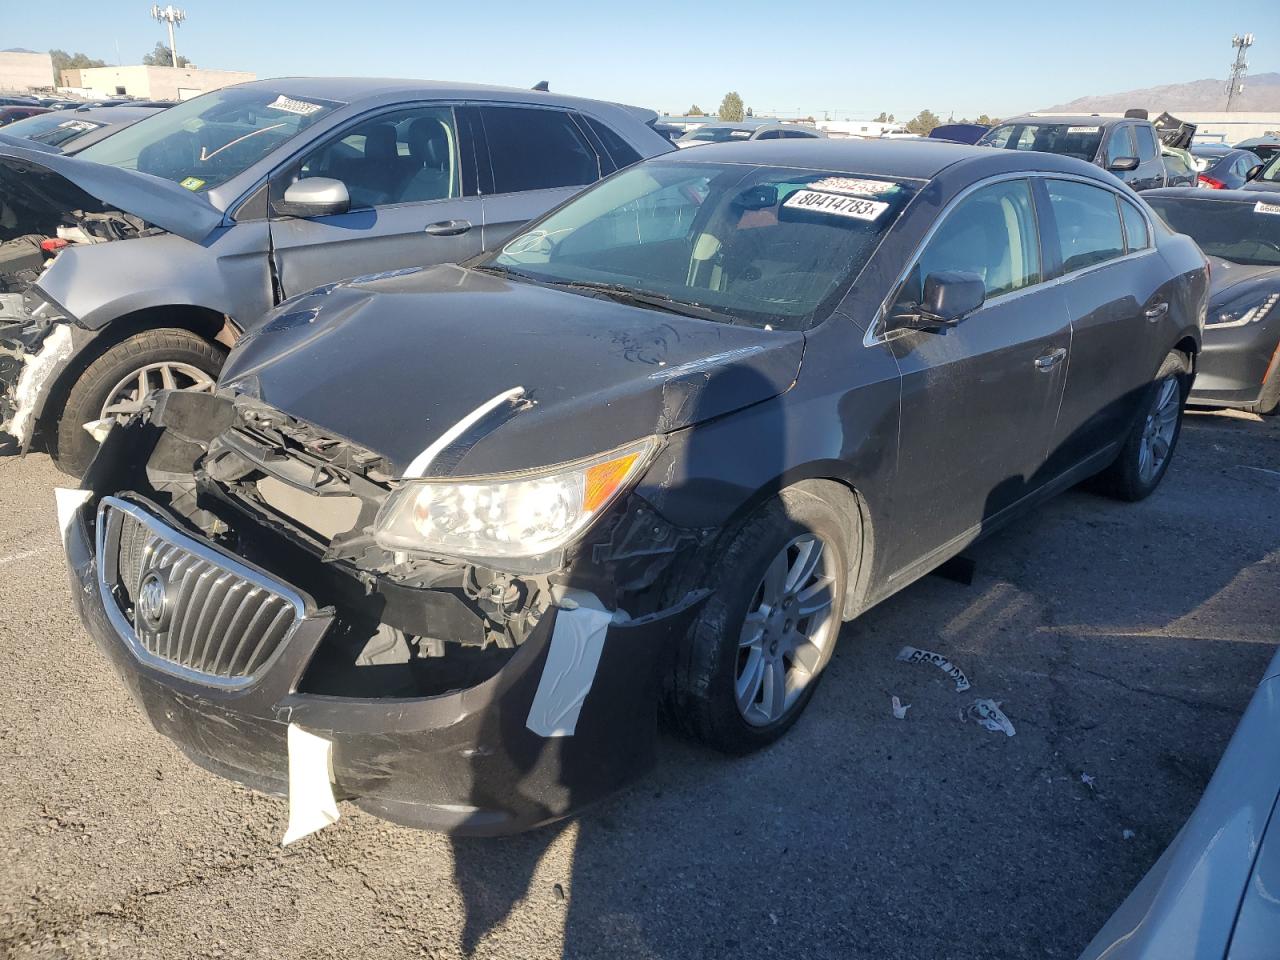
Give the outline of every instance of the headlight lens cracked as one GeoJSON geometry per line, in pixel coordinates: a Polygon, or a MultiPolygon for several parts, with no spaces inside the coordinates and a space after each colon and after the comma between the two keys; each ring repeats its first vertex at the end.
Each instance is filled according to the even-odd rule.
{"type": "Polygon", "coordinates": [[[385,549],[468,559],[525,559],[541,556],[565,546],[588,528],[610,503],[637,479],[657,448],[657,439],[649,438],[589,459],[520,474],[452,480],[408,480],[388,498],[377,517],[375,539],[385,549]]]}

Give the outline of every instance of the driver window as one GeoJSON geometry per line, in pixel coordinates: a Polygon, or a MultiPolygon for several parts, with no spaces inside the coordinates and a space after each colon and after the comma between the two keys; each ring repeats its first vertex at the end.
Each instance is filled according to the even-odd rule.
{"type": "Polygon", "coordinates": [[[342,181],[348,189],[353,209],[446,199],[459,196],[457,133],[452,109],[448,107],[420,107],[380,115],[361,121],[304,158],[288,182],[307,177],[328,177],[342,181]]]}
{"type": "Polygon", "coordinates": [[[1138,156],[1137,150],[1133,140],[1131,125],[1126,124],[1115,128],[1108,139],[1105,158],[1108,165],[1121,158],[1138,156]]]}
{"type": "Polygon", "coordinates": [[[977,274],[983,279],[988,300],[1038,283],[1041,278],[1040,250],[1030,183],[1026,180],[1010,180],[981,188],[960,202],[948,215],[928,243],[895,301],[894,314],[910,312],[922,301],[924,280],[931,273],[954,271],[977,274]]]}

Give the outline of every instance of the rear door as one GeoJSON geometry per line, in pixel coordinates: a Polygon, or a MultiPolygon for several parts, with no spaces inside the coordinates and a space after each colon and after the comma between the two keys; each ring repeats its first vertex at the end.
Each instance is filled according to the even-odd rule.
{"type": "Polygon", "coordinates": [[[920,301],[924,278],[933,272],[960,271],[979,274],[986,283],[987,300],[982,308],[944,331],[892,333],[886,343],[896,358],[903,378],[899,462],[894,499],[895,511],[912,519],[889,546],[895,570],[904,568],[978,530],[984,522],[1040,486],[1046,480],[1043,469],[1062,392],[1070,342],[1069,322],[1059,287],[1045,280],[1031,181],[1014,178],[983,186],[962,200],[944,217],[894,298],[888,315],[910,311],[920,301]]]}
{"type": "Polygon", "coordinates": [[[1050,461],[1054,472],[1066,470],[1110,447],[1128,431],[1146,389],[1173,338],[1161,328],[1169,323],[1170,271],[1154,247],[1151,226],[1145,213],[1126,197],[1099,184],[1076,180],[1045,178],[1042,182],[1042,232],[1051,255],[1058,263],[1055,271],[1072,320],[1071,358],[1050,461]]]}
{"type": "Polygon", "coordinates": [[[601,157],[578,116],[572,111],[554,107],[481,105],[473,110],[483,131],[481,190],[484,195],[484,248],[495,249],[527,222],[542,215],[614,169],[612,161],[601,157]]]}
{"type": "Polygon", "coordinates": [[[476,187],[473,146],[467,136],[461,136],[454,106],[446,104],[414,104],[360,118],[271,178],[271,201],[281,200],[289,184],[310,175],[342,180],[352,199],[348,213],[305,219],[272,215],[271,230],[274,262],[281,291],[286,298],[327,282],[380,271],[460,261],[481,251],[482,209],[476,187]]]}

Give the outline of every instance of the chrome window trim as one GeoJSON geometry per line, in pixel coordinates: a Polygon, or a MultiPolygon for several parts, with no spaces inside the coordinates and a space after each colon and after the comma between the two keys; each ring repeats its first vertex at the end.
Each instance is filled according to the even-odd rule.
{"type": "MultiPolygon", "coordinates": [[[[990,185],[1011,180],[1070,180],[1097,187],[1112,193],[1120,202],[1127,201],[1138,208],[1147,223],[1151,245],[1140,250],[1071,271],[1049,279],[1043,279],[1043,255],[1042,260],[1042,279],[1038,282],[985,301],[982,307],[1006,302],[1011,299],[1054,286],[1110,265],[1151,255],[1157,251],[1155,230],[1151,215],[1143,204],[1134,204],[1123,191],[1111,185],[1083,175],[1048,171],[1019,171],[994,175],[971,184],[954,197],[940,213],[917,246],[876,311],[873,321],[867,326],[863,339],[863,347],[871,347],[887,342],[908,331],[883,332],[883,326],[894,297],[941,226],[959,204],[976,191],[990,185]]],[[[1124,237],[1123,217],[1121,218],[1121,230],[1124,237]]],[[[1117,206],[1117,217],[1121,213],[1117,206]]]]}
{"type": "Polygon", "coordinates": [[[214,549],[174,529],[147,511],[120,498],[109,496],[103,498],[97,509],[95,536],[97,578],[100,596],[111,624],[136,659],[155,670],[198,684],[226,689],[241,689],[254,684],[269,667],[306,619],[306,604],[302,597],[291,587],[248,566],[230,555],[214,549]],[[177,548],[188,551],[208,563],[226,570],[283,599],[294,608],[294,622],[273,653],[256,674],[242,677],[224,677],[196,670],[152,654],[141,643],[133,626],[123,614],[107,580],[106,545],[106,514],[109,509],[130,515],[158,538],[177,548]]]}

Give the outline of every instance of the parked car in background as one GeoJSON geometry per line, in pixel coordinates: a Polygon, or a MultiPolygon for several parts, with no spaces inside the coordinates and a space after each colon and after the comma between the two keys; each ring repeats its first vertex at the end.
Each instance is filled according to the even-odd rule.
{"type": "Polygon", "coordinates": [[[1280,403],[1280,202],[1271,203],[1248,191],[1169,189],[1143,195],[1151,207],[1173,230],[1191,237],[1209,258],[1212,265],[1210,299],[1203,339],[1203,349],[1191,398],[1193,403],[1224,407],[1235,407],[1263,414],[1274,412],[1280,403]]]}
{"type": "Polygon", "coordinates": [[[49,112],[47,108],[36,105],[27,106],[23,105],[11,105],[9,106],[0,106],[0,128],[5,127],[15,122],[31,117],[49,112]]]}
{"type": "Polygon", "coordinates": [[[807,125],[766,121],[744,121],[735,123],[709,123],[691,130],[674,141],[677,147],[683,148],[713,143],[738,142],[779,139],[804,139],[825,138],[825,133],[817,128],[807,125]]]}
{"type": "Polygon", "coordinates": [[[1280,750],[1275,749],[1275,733],[1280,727],[1280,654],[1271,661],[1197,807],[1158,860],[1085,950],[1079,960],[1271,960],[1280,944],[1280,906],[1274,893],[1280,886],[1280,750]]]}
{"type": "Polygon", "coordinates": [[[1273,193],[1280,191],[1280,152],[1272,154],[1262,167],[1242,188],[1243,190],[1273,193]]]}
{"type": "Polygon", "coordinates": [[[462,832],[507,833],[564,816],[624,783],[653,760],[658,694],[680,727],[721,750],[743,754],[780,738],[806,707],[832,654],[840,626],[1043,499],[1088,478],[1125,501],[1153,493],[1173,457],[1207,301],[1206,260],[1189,238],[1167,231],[1115,178],[1072,158],[955,146],[795,140],[701,147],[640,162],[557,209],[481,259],[332,284],[282,305],[234,347],[215,394],[161,392],[109,431],[80,491],[63,493],[72,591],[84,622],[155,726],[209,768],[262,789],[294,793],[290,838],[321,825],[334,795],[396,822],[462,832]]]}
{"type": "Polygon", "coordinates": [[[940,139],[963,144],[975,144],[986,133],[989,128],[983,125],[974,123],[949,123],[937,126],[929,132],[928,137],[932,139],[940,139]]]}
{"type": "Polygon", "coordinates": [[[978,145],[1015,150],[1032,150],[1068,156],[1095,164],[1117,176],[1133,189],[1139,191],[1166,186],[1167,174],[1155,128],[1149,120],[1133,118],[1114,118],[1095,115],[1077,116],[1055,116],[1018,116],[996,125],[978,140],[978,145]]]}
{"type": "Polygon", "coordinates": [[[126,105],[100,108],[79,108],[74,111],[53,111],[10,124],[0,132],[0,144],[24,146],[43,151],[73,154],[165,108],[126,105]]]}
{"type": "Polygon", "coordinates": [[[1268,134],[1262,137],[1246,139],[1234,145],[1236,149],[1248,150],[1263,160],[1268,160],[1274,155],[1280,152],[1280,135],[1268,134]]]}
{"type": "Polygon", "coordinates": [[[1249,181],[1251,173],[1256,176],[1262,165],[1261,159],[1250,151],[1229,147],[1225,145],[1195,145],[1191,147],[1191,154],[1203,163],[1198,172],[1197,179],[1198,185],[1212,189],[1239,189],[1249,181]]]}
{"type": "Polygon", "coordinates": [[[54,256],[35,284],[0,273],[0,289],[9,285],[7,324],[0,332],[1,428],[21,450],[39,436],[65,471],[80,472],[97,444],[82,426],[135,411],[147,394],[162,387],[211,388],[227,349],[274,304],[317,286],[353,276],[467,259],[606,174],[672,147],[648,126],[652,111],[534,91],[411,81],[306,78],[248,83],[215,91],[160,112],[69,157],[11,146],[0,148],[0,241],[35,237],[54,256]]]}

